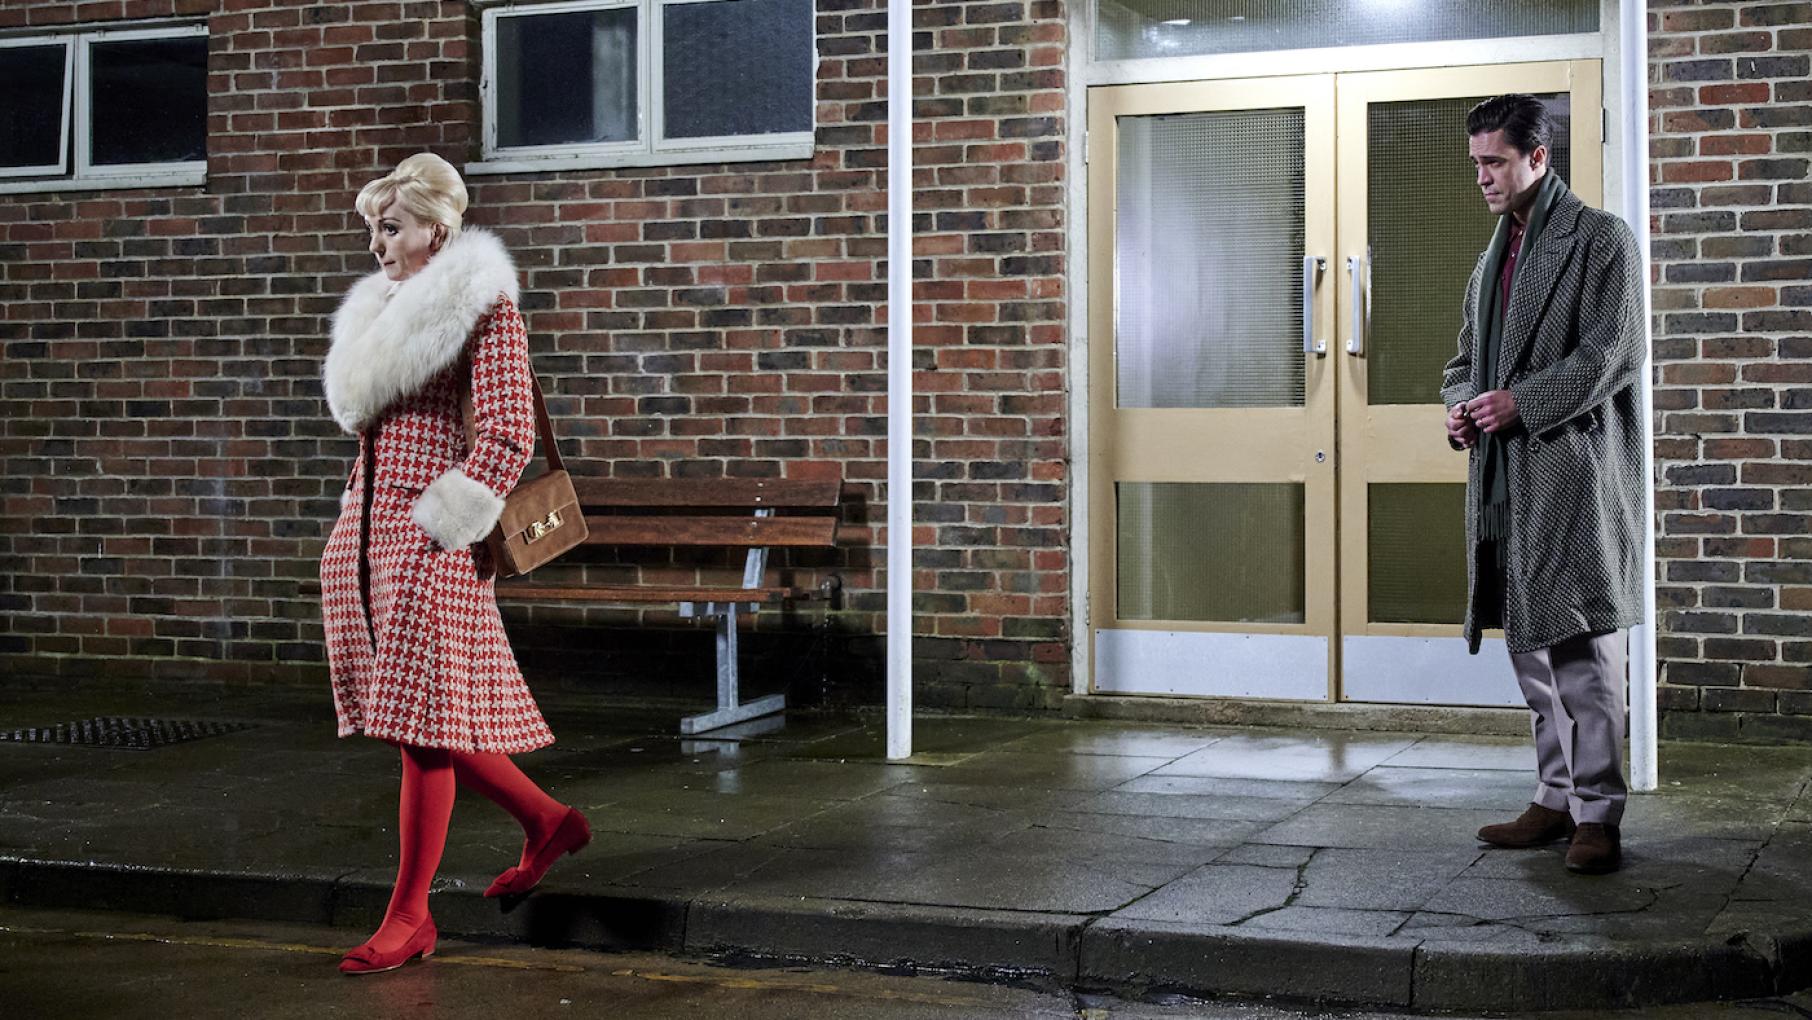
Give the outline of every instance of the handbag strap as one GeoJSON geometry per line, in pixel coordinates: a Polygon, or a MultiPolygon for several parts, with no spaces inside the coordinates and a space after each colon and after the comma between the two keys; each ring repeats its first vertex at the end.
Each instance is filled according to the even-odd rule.
{"type": "MultiPolygon", "coordinates": [[[[537,429],[543,454],[553,472],[565,470],[537,374],[531,367],[531,382],[537,429]]],[[[471,365],[469,359],[462,359],[460,403],[466,438],[469,451],[476,447],[476,429],[473,408],[471,365]]]]}

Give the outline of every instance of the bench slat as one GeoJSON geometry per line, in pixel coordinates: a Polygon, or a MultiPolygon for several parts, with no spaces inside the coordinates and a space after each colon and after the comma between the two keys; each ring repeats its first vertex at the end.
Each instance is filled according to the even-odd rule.
{"type": "Polygon", "coordinates": [[[775,517],[767,518],[715,516],[619,516],[586,514],[587,545],[698,547],[827,547],[835,545],[836,517],[775,517]]]}
{"type": "Polygon", "coordinates": [[[841,484],[838,480],[747,479],[627,479],[574,476],[572,480],[581,504],[586,507],[660,508],[664,507],[801,508],[833,508],[839,504],[841,484]]]}
{"type": "Polygon", "coordinates": [[[819,593],[813,590],[787,587],[741,588],[630,586],[571,587],[552,585],[500,584],[495,588],[499,600],[524,600],[645,603],[706,602],[750,604],[817,597],[819,593]]]}

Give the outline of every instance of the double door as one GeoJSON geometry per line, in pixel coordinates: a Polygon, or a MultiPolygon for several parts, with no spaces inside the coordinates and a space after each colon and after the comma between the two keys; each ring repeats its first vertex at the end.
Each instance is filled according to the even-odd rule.
{"type": "Polygon", "coordinates": [[[1447,448],[1439,390],[1442,366],[1454,353],[1466,281],[1495,224],[1474,181],[1464,122],[1470,106],[1491,95],[1526,91],[1542,97],[1557,124],[1552,166],[1589,205],[1601,198],[1600,64],[1597,60],[1096,88],[1089,93],[1089,532],[1092,677],[1096,691],[1297,700],[1480,705],[1522,704],[1498,634],[1473,658],[1459,636],[1466,595],[1463,503],[1467,457],[1447,448]]]}

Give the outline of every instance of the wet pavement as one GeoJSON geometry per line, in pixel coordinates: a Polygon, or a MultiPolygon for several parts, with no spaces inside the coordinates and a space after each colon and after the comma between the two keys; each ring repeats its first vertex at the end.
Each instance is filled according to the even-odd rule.
{"type": "MultiPolygon", "coordinates": [[[[1501,738],[1186,728],[1041,719],[926,717],[917,720],[915,758],[886,763],[878,717],[793,715],[696,740],[672,734],[680,705],[613,705],[570,691],[542,695],[560,745],[521,759],[525,770],[589,815],[598,839],[555,867],[537,894],[507,910],[477,894],[520,850],[520,830],[490,804],[462,793],[432,907],[443,931],[496,940],[857,964],[1131,994],[1177,990],[1462,1011],[1608,1007],[1771,995],[1812,982],[1812,749],[1663,744],[1661,792],[1633,797],[1624,828],[1626,868],[1608,877],[1565,873],[1559,848],[1510,852],[1480,847],[1473,831],[1518,813],[1533,791],[1533,753],[1524,741],[1501,738]]],[[[352,945],[380,916],[395,863],[396,752],[368,740],[336,740],[324,692],[173,687],[156,691],[41,689],[0,691],[0,731],[105,715],[257,721],[257,727],[144,752],[0,742],[0,892],[7,903],[334,924],[352,945]]]]}

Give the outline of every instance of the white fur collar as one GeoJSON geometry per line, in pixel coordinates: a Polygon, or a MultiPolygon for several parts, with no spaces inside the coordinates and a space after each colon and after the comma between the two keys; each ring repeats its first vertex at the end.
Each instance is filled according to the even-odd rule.
{"type": "Polygon", "coordinates": [[[349,291],[333,318],[332,342],[323,367],[324,390],[332,416],[347,433],[358,434],[396,400],[410,394],[458,360],[474,327],[502,295],[516,302],[519,293],[514,264],[496,235],[482,229],[466,228],[413,277],[393,286],[379,270],[358,282],[349,291]]]}

